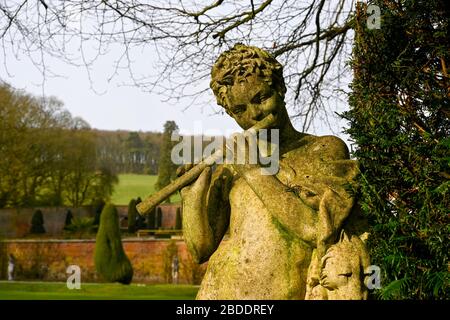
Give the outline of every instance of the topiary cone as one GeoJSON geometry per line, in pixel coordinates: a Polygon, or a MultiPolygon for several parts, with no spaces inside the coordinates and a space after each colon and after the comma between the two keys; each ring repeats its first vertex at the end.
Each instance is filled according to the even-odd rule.
{"type": "Polygon", "coordinates": [[[109,282],[119,282],[124,284],[128,284],[131,282],[133,275],[133,271],[132,266],[123,248],[120,233],[119,220],[117,211],[114,205],[108,203],[104,208],[101,215],[99,228],[96,239],[95,256],[95,263],[96,269],[99,275],[109,282]]]}

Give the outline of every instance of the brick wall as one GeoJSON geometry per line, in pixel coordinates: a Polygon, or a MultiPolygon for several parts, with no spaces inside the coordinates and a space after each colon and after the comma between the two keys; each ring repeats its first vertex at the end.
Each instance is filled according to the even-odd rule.
{"type": "MultiPolygon", "coordinates": [[[[22,238],[28,235],[30,230],[32,217],[35,211],[39,209],[42,211],[44,219],[44,227],[46,231],[46,236],[57,236],[62,235],[66,217],[66,213],[70,209],[74,217],[94,217],[94,210],[90,207],[72,208],[66,207],[38,207],[34,208],[12,208],[0,209],[0,238],[22,238]]],[[[176,213],[177,208],[182,206],[178,204],[160,204],[162,212],[162,227],[168,229],[175,227],[176,213]]],[[[116,206],[121,221],[125,222],[120,227],[127,227],[127,220],[123,220],[127,217],[128,206],[116,206]]]]}
{"type": "Polygon", "coordinates": [[[12,208],[0,209],[0,237],[11,238],[20,238],[26,236],[30,230],[32,217],[35,211],[39,209],[42,211],[44,220],[44,227],[46,231],[46,235],[53,236],[62,234],[65,222],[67,210],[70,209],[74,217],[78,217],[93,216],[92,208],[88,207],[75,208],[61,207],[47,207],[45,208],[38,207],[34,208],[12,208]]]}
{"type": "MultiPolygon", "coordinates": [[[[28,279],[54,281],[67,281],[66,268],[73,264],[80,265],[82,281],[89,282],[101,281],[95,271],[94,258],[95,240],[5,240],[7,252],[13,254],[16,258],[16,279],[28,279]]],[[[194,263],[183,240],[153,239],[123,239],[124,249],[132,264],[134,271],[133,283],[165,283],[170,280],[171,268],[171,260],[167,258],[168,246],[174,244],[178,253],[179,261],[179,283],[199,283],[207,266],[194,263]]]]}
{"type": "Polygon", "coordinates": [[[181,208],[181,205],[171,204],[162,204],[158,206],[161,208],[162,212],[162,219],[161,223],[162,227],[167,229],[174,228],[176,224],[176,214],[177,208],[181,208]]]}

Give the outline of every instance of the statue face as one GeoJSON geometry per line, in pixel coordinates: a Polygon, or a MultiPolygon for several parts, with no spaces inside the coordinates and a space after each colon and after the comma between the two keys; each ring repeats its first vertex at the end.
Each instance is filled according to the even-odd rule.
{"type": "Polygon", "coordinates": [[[234,83],[228,92],[228,106],[227,111],[244,130],[248,129],[271,113],[275,116],[276,120],[274,125],[270,128],[281,128],[286,111],[284,105],[283,99],[274,89],[270,87],[268,83],[255,75],[252,75],[239,82],[234,83]]]}
{"type": "Polygon", "coordinates": [[[352,278],[352,269],[350,265],[346,259],[339,257],[335,257],[331,256],[325,259],[325,264],[321,274],[321,279],[320,281],[322,286],[330,290],[334,290],[347,285],[349,282],[351,276],[352,278]]]}

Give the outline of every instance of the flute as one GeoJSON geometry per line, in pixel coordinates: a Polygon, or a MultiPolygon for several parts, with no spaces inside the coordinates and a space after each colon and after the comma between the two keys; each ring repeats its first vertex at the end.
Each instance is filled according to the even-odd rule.
{"type": "MultiPolygon", "coordinates": [[[[136,206],[136,208],[140,215],[146,215],[158,205],[177,191],[188,185],[200,176],[200,175],[206,167],[211,166],[217,161],[223,157],[223,149],[218,149],[215,153],[204,159],[188,171],[157,192],[147,198],[136,206]]],[[[270,114],[249,129],[254,131],[266,128],[274,122],[275,118],[272,114],[270,114]]]]}

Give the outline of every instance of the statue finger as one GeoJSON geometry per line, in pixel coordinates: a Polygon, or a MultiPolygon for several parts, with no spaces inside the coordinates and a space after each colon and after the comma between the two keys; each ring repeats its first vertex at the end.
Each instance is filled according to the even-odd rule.
{"type": "Polygon", "coordinates": [[[193,164],[191,163],[187,163],[189,164],[185,164],[178,167],[176,171],[176,174],[178,177],[181,176],[191,169],[193,166],[193,164]]]}
{"type": "Polygon", "coordinates": [[[203,191],[207,190],[207,189],[209,186],[211,175],[211,169],[210,167],[206,167],[202,172],[195,182],[193,186],[193,189],[194,187],[196,191],[204,192],[203,191]]]}

